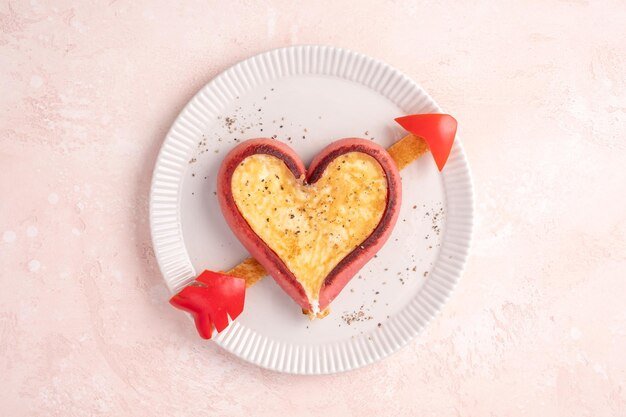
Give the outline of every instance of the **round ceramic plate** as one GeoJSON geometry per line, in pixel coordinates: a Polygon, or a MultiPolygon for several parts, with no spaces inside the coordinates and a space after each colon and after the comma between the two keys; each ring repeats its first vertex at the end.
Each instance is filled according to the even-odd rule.
{"type": "MultiPolygon", "coordinates": [[[[390,66],[357,53],[331,47],[301,46],[275,50],[252,57],[235,65],[212,80],[188,103],[167,134],[155,167],[150,200],[150,220],[155,253],[166,282],[172,293],[177,292],[204,269],[227,270],[248,256],[223,219],[216,196],[216,174],[222,158],[240,141],[251,138],[272,137],[291,145],[306,163],[329,143],[343,137],[363,137],[387,147],[406,134],[393,119],[406,114],[440,112],[439,107],[416,83],[390,66]]],[[[269,277],[247,290],[245,310],[228,328],[212,339],[226,350],[257,365],[278,371],[302,374],[332,373],[357,368],[388,356],[411,340],[441,308],[461,275],[470,244],[473,214],[473,196],[469,168],[458,137],[445,169],[440,174],[429,153],[401,171],[403,199],[399,220],[386,245],[351,281],[331,305],[331,314],[322,320],[309,321],[294,301],[269,277]]]]}

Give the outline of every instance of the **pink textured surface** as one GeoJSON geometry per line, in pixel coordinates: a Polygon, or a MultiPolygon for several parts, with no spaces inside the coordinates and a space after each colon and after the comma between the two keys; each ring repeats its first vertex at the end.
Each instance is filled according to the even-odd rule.
{"type": "Polygon", "coordinates": [[[216,2],[208,5],[116,0],[98,5],[60,1],[47,4],[36,1],[0,4],[0,415],[253,415],[257,416],[292,415],[363,416],[371,415],[626,416],[626,168],[626,45],[623,27],[626,7],[622,1],[548,1],[526,6],[514,1],[429,6],[424,2],[308,2],[297,7],[288,2],[216,2]],[[188,319],[166,303],[168,296],[155,262],[148,231],[147,204],[150,173],[166,131],[188,98],[219,71],[256,52],[297,43],[320,43],[347,47],[384,60],[417,79],[458,121],[475,180],[477,215],[473,251],[463,280],[444,310],[417,340],[387,360],[351,373],[324,377],[297,377],[277,374],[243,363],[196,337],[188,319]]]}

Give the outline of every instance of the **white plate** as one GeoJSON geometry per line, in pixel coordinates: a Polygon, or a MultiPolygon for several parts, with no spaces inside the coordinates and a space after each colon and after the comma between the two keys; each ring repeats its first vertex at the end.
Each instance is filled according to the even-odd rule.
{"type": "MultiPolygon", "coordinates": [[[[392,119],[405,114],[440,112],[439,107],[417,84],[390,66],[356,53],[335,48],[315,46],[301,46],[275,50],[252,57],[233,66],[208,83],[186,106],[168,133],[155,166],[150,201],[150,219],[155,253],[166,282],[172,293],[177,292],[204,269],[225,270],[248,256],[222,219],[215,194],[217,170],[222,158],[240,139],[275,136],[291,145],[306,162],[330,142],[345,137],[367,137],[386,147],[405,134],[392,119]]],[[[404,345],[417,334],[440,309],[461,275],[470,244],[473,214],[473,196],[469,168],[458,138],[442,175],[428,153],[402,171],[403,201],[400,218],[387,244],[347,286],[331,306],[332,313],[323,320],[309,321],[296,304],[268,277],[247,291],[245,310],[239,318],[213,340],[229,352],[263,367],[284,372],[304,374],[332,373],[356,368],[384,358],[404,345]]]]}

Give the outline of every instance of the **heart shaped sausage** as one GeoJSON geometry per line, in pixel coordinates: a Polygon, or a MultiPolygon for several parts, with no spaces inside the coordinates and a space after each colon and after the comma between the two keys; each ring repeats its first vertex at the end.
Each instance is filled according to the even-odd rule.
{"type": "Polygon", "coordinates": [[[398,217],[401,200],[401,182],[397,167],[385,149],[367,140],[350,138],[334,142],[314,158],[308,170],[292,149],[283,143],[270,139],[252,139],[238,145],[224,158],[218,176],[218,197],[223,214],[232,231],[254,258],[258,260],[282,288],[304,309],[316,313],[325,309],[351,279],[374,255],[389,237],[398,217]]]}

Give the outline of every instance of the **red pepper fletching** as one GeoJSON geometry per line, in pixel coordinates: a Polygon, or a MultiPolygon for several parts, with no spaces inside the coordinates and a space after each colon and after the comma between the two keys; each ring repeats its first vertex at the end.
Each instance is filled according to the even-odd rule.
{"type": "Polygon", "coordinates": [[[398,123],[406,130],[416,136],[423,138],[428,145],[439,170],[441,171],[446,163],[453,144],[457,129],[457,122],[455,118],[447,114],[417,114],[397,118],[394,120],[398,123]]]}
{"type": "Polygon", "coordinates": [[[245,280],[243,279],[216,272],[206,270],[192,283],[184,288],[170,299],[170,303],[175,307],[188,312],[193,316],[199,335],[205,339],[211,339],[213,324],[219,333],[228,326],[228,315],[233,320],[239,316],[243,310],[245,295],[245,280]]]}

